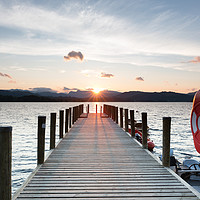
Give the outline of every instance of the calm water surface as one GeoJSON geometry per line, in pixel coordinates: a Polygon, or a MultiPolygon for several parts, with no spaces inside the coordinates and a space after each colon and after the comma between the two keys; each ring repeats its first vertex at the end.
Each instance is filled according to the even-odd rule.
{"type": "MultiPolygon", "coordinates": [[[[37,122],[39,114],[47,117],[46,134],[46,142],[45,144],[46,154],[49,150],[49,135],[50,117],[50,113],[55,112],[57,113],[57,130],[56,134],[57,136],[56,141],[58,141],[58,118],[59,110],[69,108],[81,103],[74,102],[56,103],[0,103],[0,110],[1,114],[0,119],[0,126],[13,126],[13,141],[12,143],[13,147],[12,151],[13,155],[12,166],[12,179],[13,193],[19,188],[34,169],[35,169],[37,161],[37,122]]],[[[135,110],[135,117],[137,120],[141,120],[141,112],[147,112],[150,138],[153,140],[156,145],[153,152],[157,155],[160,155],[162,151],[162,117],[172,117],[171,138],[171,146],[174,150],[174,153],[177,159],[182,160],[189,157],[200,160],[199,155],[194,148],[192,135],[190,127],[190,114],[192,106],[192,103],[172,103],[164,102],[160,103],[122,102],[114,102],[110,103],[105,103],[112,105],[135,110]]],[[[90,103],[90,112],[95,112],[96,107],[96,103],[90,103]]],[[[98,108],[104,103],[98,103],[98,108]]],[[[82,104],[86,105],[89,103],[84,103],[82,104]]]]}

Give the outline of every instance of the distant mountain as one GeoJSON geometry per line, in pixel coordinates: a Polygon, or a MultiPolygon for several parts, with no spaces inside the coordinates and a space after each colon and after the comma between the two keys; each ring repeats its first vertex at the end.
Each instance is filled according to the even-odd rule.
{"type": "Polygon", "coordinates": [[[55,102],[62,101],[94,101],[104,102],[108,101],[113,102],[165,102],[192,102],[195,93],[189,93],[187,94],[171,92],[150,92],[132,91],[121,93],[121,92],[105,90],[98,93],[100,94],[95,94],[91,91],[84,91],[78,90],[75,92],[63,93],[59,93],[55,91],[48,90],[44,90],[44,93],[40,90],[36,91],[26,90],[0,90],[0,100],[1,102],[6,101],[6,102],[11,101],[11,102],[18,101],[29,101],[29,102],[33,101],[37,102],[44,101],[57,101],[55,102]]]}
{"type": "Polygon", "coordinates": [[[137,102],[191,102],[193,99],[193,95],[179,93],[171,92],[147,92],[135,91],[131,91],[129,92],[125,92],[115,97],[120,101],[124,101],[137,102]]]}
{"type": "Polygon", "coordinates": [[[2,96],[6,96],[19,97],[33,95],[31,94],[33,93],[28,90],[16,90],[12,89],[10,90],[0,90],[0,95],[2,96]]]}
{"type": "Polygon", "coordinates": [[[91,91],[87,91],[77,90],[75,93],[75,91],[71,91],[67,94],[71,97],[82,98],[89,98],[93,96],[93,92],[91,91]]]}

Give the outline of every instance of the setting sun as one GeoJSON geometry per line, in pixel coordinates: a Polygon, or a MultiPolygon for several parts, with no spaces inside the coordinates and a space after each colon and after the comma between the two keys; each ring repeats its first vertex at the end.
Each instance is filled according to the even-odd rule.
{"type": "Polygon", "coordinates": [[[94,88],[92,91],[96,94],[97,94],[101,91],[103,90],[99,88],[94,88]]]}

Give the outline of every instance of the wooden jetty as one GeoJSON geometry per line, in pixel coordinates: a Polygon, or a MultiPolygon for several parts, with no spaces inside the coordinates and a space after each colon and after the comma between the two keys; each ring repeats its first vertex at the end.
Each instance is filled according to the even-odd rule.
{"type": "Polygon", "coordinates": [[[87,118],[79,118],[74,125],[48,157],[46,161],[41,165],[37,169],[18,194],[16,200],[47,199],[51,200],[66,199],[84,199],[95,200],[100,199],[104,200],[109,199],[117,200],[128,199],[135,199],[139,200],[150,199],[171,199],[169,200],[178,199],[188,200],[199,199],[198,192],[197,192],[168,168],[164,167],[148,150],[144,149],[135,139],[131,137],[110,118],[101,118],[100,114],[90,113],[87,118]]]}

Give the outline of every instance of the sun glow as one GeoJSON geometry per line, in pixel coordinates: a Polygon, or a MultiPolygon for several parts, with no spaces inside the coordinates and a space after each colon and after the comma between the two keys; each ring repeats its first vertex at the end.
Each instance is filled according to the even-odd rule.
{"type": "Polygon", "coordinates": [[[100,88],[94,88],[92,91],[96,94],[97,94],[103,90],[100,88]]]}

